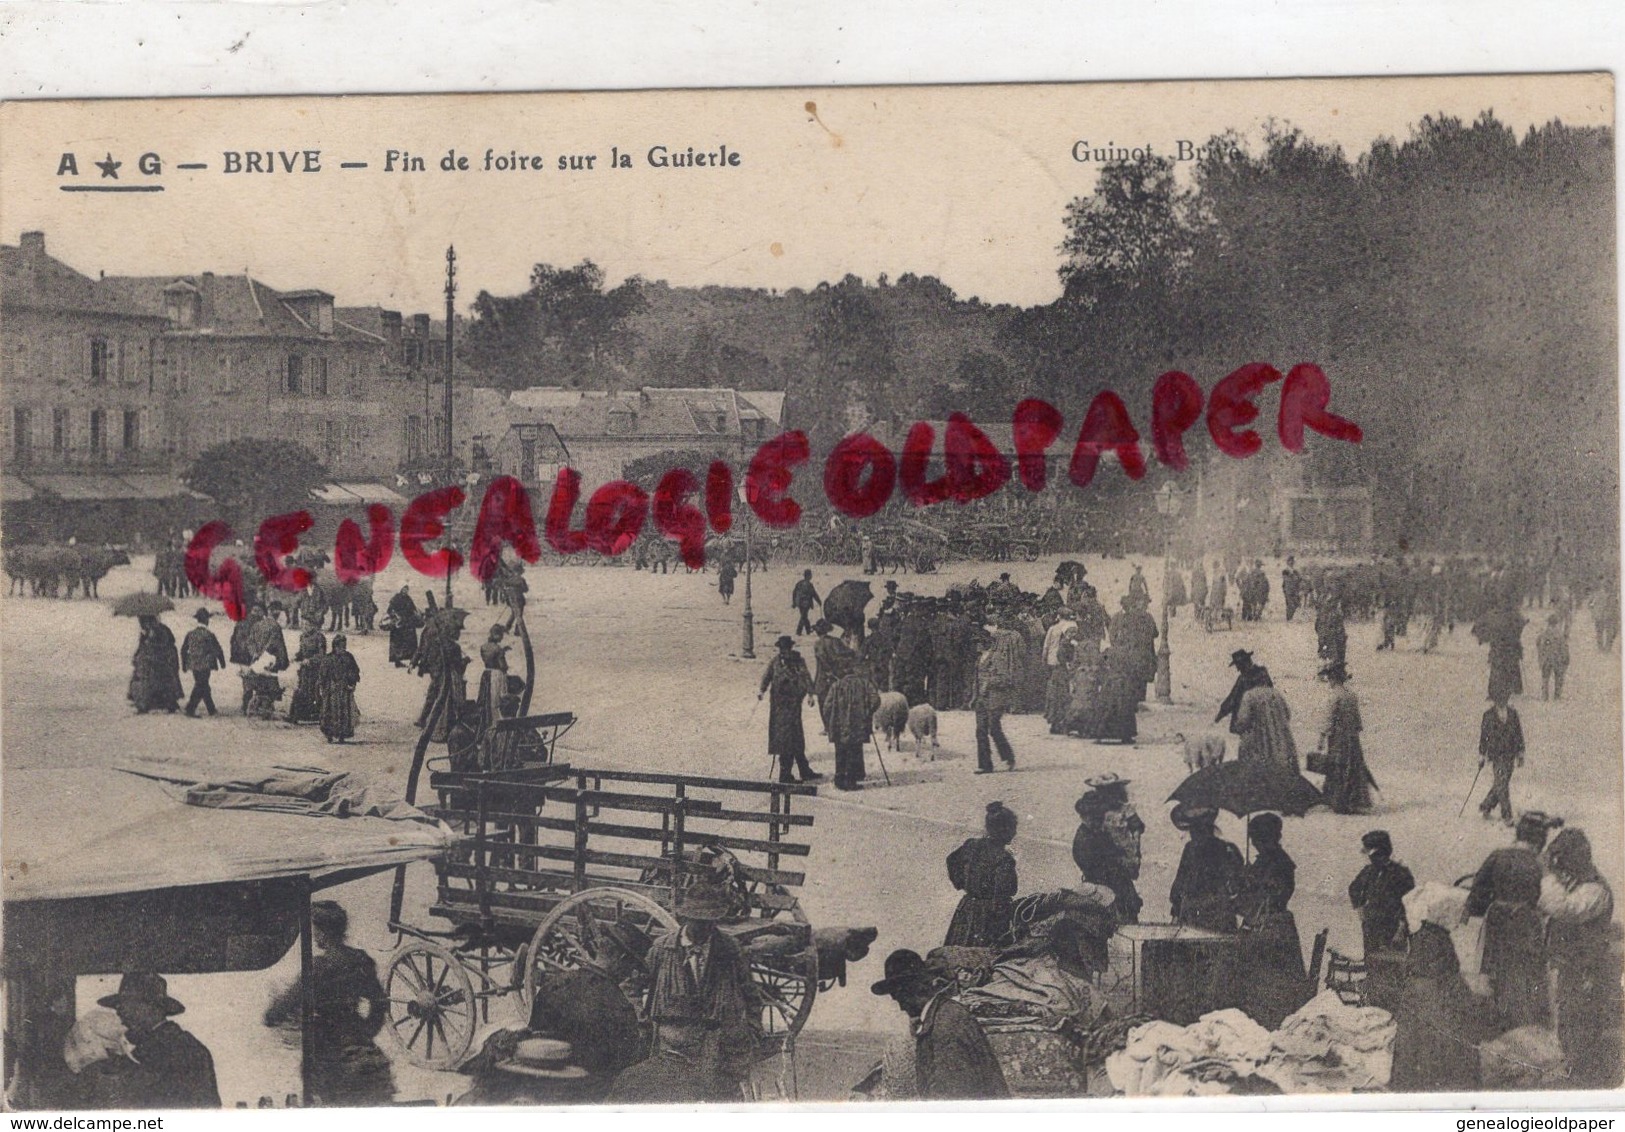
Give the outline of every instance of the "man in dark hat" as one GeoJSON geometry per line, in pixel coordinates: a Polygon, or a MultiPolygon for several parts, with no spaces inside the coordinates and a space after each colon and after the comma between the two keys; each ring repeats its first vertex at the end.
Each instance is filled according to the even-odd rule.
{"type": "Polygon", "coordinates": [[[821,605],[822,601],[812,582],[812,570],[805,569],[801,580],[796,583],[793,589],[791,604],[792,608],[798,611],[799,618],[795,631],[797,636],[812,632],[813,628],[809,618],[810,612],[815,605],[821,605]]]}
{"type": "Polygon", "coordinates": [[[1239,710],[1244,693],[1254,688],[1274,686],[1267,668],[1254,662],[1252,652],[1240,649],[1232,653],[1230,665],[1238,670],[1238,674],[1232,688],[1221,704],[1213,722],[1217,724],[1229,716],[1233,716],[1239,710]]]}
{"type": "Polygon", "coordinates": [[[949,996],[950,979],[912,950],[900,949],[887,956],[883,979],[871,985],[872,994],[890,996],[912,1021],[910,1027],[915,1039],[915,1066],[919,1099],[925,1100],[971,1099],[978,1100],[1009,1098],[1010,1092],[991,1044],[970,1011],[949,996]]]}
{"type": "Polygon", "coordinates": [[[740,945],[716,926],[731,913],[727,888],[708,878],[696,878],[693,884],[679,890],[674,909],[680,927],[654,941],[647,960],[653,979],[651,1016],[655,1029],[655,1055],[621,1073],[608,1099],[619,1103],[738,1102],[760,1039],[758,1020],[762,1006],[740,945]]]}
{"type": "Polygon", "coordinates": [[[1490,707],[1482,716],[1479,749],[1479,765],[1481,769],[1487,761],[1493,769],[1493,784],[1478,807],[1484,820],[1490,820],[1495,807],[1499,805],[1501,820],[1508,825],[1512,824],[1512,804],[1510,798],[1510,781],[1515,767],[1524,765],[1525,744],[1519,714],[1508,702],[1508,694],[1498,690],[1490,707]]]}
{"type": "Polygon", "coordinates": [[[1546,1025],[1549,1015],[1545,929],[1538,907],[1544,870],[1539,855],[1545,846],[1549,829],[1561,823],[1536,810],[1519,816],[1513,845],[1490,852],[1475,876],[1467,901],[1467,915],[1484,917],[1484,948],[1481,969],[1490,982],[1496,1008],[1508,1029],[1526,1025],[1546,1025]]]}
{"type": "Polygon", "coordinates": [[[793,770],[799,772],[801,782],[815,781],[822,776],[812,771],[805,754],[805,738],[802,721],[802,701],[812,699],[814,684],[804,660],[795,650],[794,638],[782,634],[776,641],[777,653],[764,672],[757,700],[770,693],[768,753],[779,759],[779,782],[794,782],[793,770]]]}
{"type": "Polygon", "coordinates": [[[211,1054],[204,1045],[170,1019],[184,1012],[185,1007],[167,994],[167,981],[157,974],[138,972],[123,975],[117,993],[97,1000],[100,1006],[114,1008],[125,1028],[139,1069],[130,1092],[132,1108],[222,1108],[211,1054]]]}
{"type": "Polygon", "coordinates": [[[1393,849],[1389,832],[1373,829],[1362,836],[1362,850],[1369,862],[1356,877],[1349,887],[1350,900],[1361,921],[1364,955],[1370,956],[1383,951],[1403,948],[1405,940],[1406,920],[1402,898],[1415,888],[1414,877],[1408,868],[1393,859],[1393,849]]]}
{"type": "Polygon", "coordinates": [[[187,716],[195,718],[199,704],[205,706],[210,716],[217,714],[210,687],[211,672],[226,668],[225,655],[218,640],[207,625],[212,615],[206,608],[199,608],[194,615],[199,624],[187,634],[182,644],[181,657],[182,668],[193,675],[194,685],[184,710],[187,716]]]}

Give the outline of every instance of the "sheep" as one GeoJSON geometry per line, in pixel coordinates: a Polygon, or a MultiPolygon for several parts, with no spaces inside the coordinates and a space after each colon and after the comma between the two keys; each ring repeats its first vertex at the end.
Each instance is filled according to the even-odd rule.
{"type": "Polygon", "coordinates": [[[929,703],[921,703],[910,708],[907,715],[907,726],[915,741],[915,759],[923,758],[925,749],[925,740],[929,738],[933,762],[938,744],[938,722],[935,710],[929,703]]]}
{"type": "Polygon", "coordinates": [[[1210,765],[1216,765],[1224,761],[1226,754],[1226,741],[1224,736],[1219,734],[1209,734],[1187,739],[1182,732],[1174,736],[1183,746],[1184,760],[1191,774],[1210,765]]]}
{"type": "Polygon", "coordinates": [[[884,737],[890,749],[899,750],[899,738],[909,723],[910,709],[906,696],[899,692],[881,692],[880,697],[880,706],[876,711],[873,718],[873,730],[884,737]]]}

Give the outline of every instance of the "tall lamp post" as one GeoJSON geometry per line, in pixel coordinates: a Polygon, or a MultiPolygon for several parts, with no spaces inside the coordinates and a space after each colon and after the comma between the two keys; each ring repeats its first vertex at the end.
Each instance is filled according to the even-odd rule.
{"type": "Polygon", "coordinates": [[[745,659],[755,659],[754,644],[754,621],[752,604],[753,526],[750,510],[747,485],[742,483],[738,489],[738,498],[744,506],[742,517],[745,533],[745,549],[746,559],[741,657],[745,659]]]}
{"type": "Polygon", "coordinates": [[[1170,610],[1168,581],[1171,571],[1171,538],[1173,522],[1180,512],[1182,499],[1170,480],[1156,494],[1156,505],[1159,514],[1164,517],[1165,548],[1160,632],[1155,679],[1155,698],[1159,704],[1172,704],[1169,636],[1169,614],[1170,610]]]}

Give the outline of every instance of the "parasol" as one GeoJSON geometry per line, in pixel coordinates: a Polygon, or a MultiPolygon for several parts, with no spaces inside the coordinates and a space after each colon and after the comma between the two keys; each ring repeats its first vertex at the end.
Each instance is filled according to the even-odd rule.
{"type": "Polygon", "coordinates": [[[1167,800],[1222,809],[1241,817],[1263,811],[1275,811],[1285,816],[1302,817],[1311,807],[1327,804],[1320,790],[1300,774],[1272,762],[1231,761],[1205,767],[1192,774],[1174,790],[1167,800]]]}
{"type": "Polygon", "coordinates": [[[133,617],[152,616],[171,611],[175,608],[170,598],[160,594],[144,592],[126,595],[116,600],[112,611],[115,616],[129,616],[133,617]]]}

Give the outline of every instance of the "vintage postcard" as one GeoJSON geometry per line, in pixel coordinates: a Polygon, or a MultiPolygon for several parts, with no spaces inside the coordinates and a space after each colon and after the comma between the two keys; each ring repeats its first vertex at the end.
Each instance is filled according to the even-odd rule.
{"type": "Polygon", "coordinates": [[[1622,779],[1614,82],[1606,73],[1398,79],[12,103],[0,107],[0,663],[5,1104],[10,1110],[1128,1098],[1617,1089],[1621,1075],[1625,783],[1622,779]]]}

